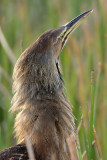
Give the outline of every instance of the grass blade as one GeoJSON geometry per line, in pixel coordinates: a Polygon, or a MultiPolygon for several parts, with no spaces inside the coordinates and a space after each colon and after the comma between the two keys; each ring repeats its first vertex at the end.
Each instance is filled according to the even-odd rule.
{"type": "Polygon", "coordinates": [[[93,150],[92,146],[93,136],[93,120],[94,106],[94,94],[95,90],[94,83],[94,71],[91,71],[91,107],[90,116],[90,120],[89,133],[89,160],[93,159],[92,158],[92,154],[93,150]]]}
{"type": "Polygon", "coordinates": [[[83,131],[85,142],[86,151],[87,155],[87,159],[89,160],[89,148],[88,139],[86,131],[84,124],[84,120],[82,116],[82,119],[83,123],[82,121],[83,127],[83,131]]]}

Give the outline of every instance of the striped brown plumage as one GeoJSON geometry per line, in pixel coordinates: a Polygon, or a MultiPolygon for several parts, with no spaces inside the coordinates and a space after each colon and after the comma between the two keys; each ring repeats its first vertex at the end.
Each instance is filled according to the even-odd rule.
{"type": "Polygon", "coordinates": [[[6,149],[5,150],[0,152],[0,160],[28,160],[29,159],[26,147],[25,145],[18,144],[20,145],[17,145],[13,147],[6,149]]]}

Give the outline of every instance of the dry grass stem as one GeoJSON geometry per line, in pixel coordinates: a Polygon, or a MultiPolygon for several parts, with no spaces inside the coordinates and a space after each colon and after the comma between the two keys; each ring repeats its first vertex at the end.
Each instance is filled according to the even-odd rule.
{"type": "MultiPolygon", "coordinates": [[[[85,157],[87,153],[86,150],[85,150],[82,155],[82,160],[84,160],[85,157]]],[[[95,141],[93,141],[92,144],[93,147],[95,145],[95,141]]]]}
{"type": "Polygon", "coordinates": [[[9,98],[9,100],[11,100],[11,96],[12,97],[10,93],[5,87],[3,84],[2,85],[0,81],[0,92],[1,90],[4,95],[5,96],[9,98]]]}
{"type": "Polygon", "coordinates": [[[6,40],[1,28],[0,26],[0,42],[4,48],[8,57],[14,66],[15,62],[16,64],[16,59],[10,47],[9,46],[9,45],[6,40]]]}
{"type": "Polygon", "coordinates": [[[98,141],[95,128],[93,124],[93,134],[95,141],[95,142],[99,156],[100,160],[102,160],[101,151],[98,141]]]}
{"type": "Polygon", "coordinates": [[[78,160],[78,156],[77,149],[75,141],[75,138],[73,134],[72,133],[68,139],[67,137],[67,142],[70,154],[70,158],[73,160],[78,160]]]}
{"type": "Polygon", "coordinates": [[[85,157],[87,153],[86,150],[85,150],[82,155],[82,160],[84,160],[85,157]]]}
{"type": "Polygon", "coordinates": [[[21,47],[21,52],[25,51],[24,50],[23,43],[22,39],[20,43],[21,47]]]}
{"type": "Polygon", "coordinates": [[[34,154],[33,148],[31,143],[29,139],[30,138],[26,138],[26,145],[29,157],[29,160],[36,160],[34,154]]]}
{"type": "Polygon", "coordinates": [[[0,68],[0,78],[2,74],[6,79],[7,81],[8,79],[8,81],[12,86],[12,79],[9,75],[2,67],[1,65],[0,68]]]}
{"type": "Polygon", "coordinates": [[[81,117],[81,120],[78,126],[76,133],[78,134],[82,125],[83,121],[83,114],[81,117]]]}

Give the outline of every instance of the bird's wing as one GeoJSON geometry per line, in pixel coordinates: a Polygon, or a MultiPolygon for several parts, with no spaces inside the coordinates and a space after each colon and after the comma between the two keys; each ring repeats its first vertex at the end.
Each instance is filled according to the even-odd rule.
{"type": "Polygon", "coordinates": [[[0,160],[28,160],[29,159],[26,147],[23,145],[19,144],[15,146],[8,149],[6,149],[0,152],[0,160]]]}

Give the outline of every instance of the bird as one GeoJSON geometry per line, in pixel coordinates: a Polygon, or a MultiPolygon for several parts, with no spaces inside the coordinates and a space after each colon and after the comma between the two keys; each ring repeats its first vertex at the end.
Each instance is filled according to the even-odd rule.
{"type": "Polygon", "coordinates": [[[11,110],[12,113],[17,112],[14,125],[15,135],[18,139],[18,143],[16,145],[4,150],[0,152],[0,160],[26,160],[30,159],[26,145],[26,138],[28,138],[32,146],[35,160],[71,160],[69,150],[66,139],[72,134],[75,136],[75,129],[76,131],[75,122],[75,118],[72,112],[72,108],[64,93],[64,81],[60,69],[60,54],[67,41],[69,36],[81,23],[84,19],[88,17],[93,10],[90,10],[83,13],[72,20],[68,23],[60,27],[49,30],[44,33],[29,47],[21,54],[15,65],[13,73],[13,94],[11,110]]]}

